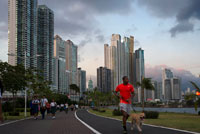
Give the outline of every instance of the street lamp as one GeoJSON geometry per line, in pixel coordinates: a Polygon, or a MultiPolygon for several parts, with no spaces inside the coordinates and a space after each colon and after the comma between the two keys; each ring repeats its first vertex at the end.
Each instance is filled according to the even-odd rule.
{"type": "MultiPolygon", "coordinates": [[[[6,54],[9,56],[17,56],[18,59],[19,58],[24,59],[24,63],[25,69],[26,71],[26,59],[28,58],[32,59],[30,58],[34,58],[42,56],[43,55],[37,55],[33,57],[27,56],[26,50],[25,52],[25,56],[24,57],[22,56],[18,56],[16,54],[10,53],[6,54]]],[[[27,117],[27,88],[25,88],[25,103],[24,116],[27,117]]]]}

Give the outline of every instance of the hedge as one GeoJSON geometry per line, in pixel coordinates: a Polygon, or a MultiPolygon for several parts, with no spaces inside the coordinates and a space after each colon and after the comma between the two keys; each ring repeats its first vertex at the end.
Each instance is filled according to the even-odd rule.
{"type": "Polygon", "coordinates": [[[159,115],[159,112],[153,111],[144,111],[145,115],[145,118],[148,119],[158,119],[159,115]]]}

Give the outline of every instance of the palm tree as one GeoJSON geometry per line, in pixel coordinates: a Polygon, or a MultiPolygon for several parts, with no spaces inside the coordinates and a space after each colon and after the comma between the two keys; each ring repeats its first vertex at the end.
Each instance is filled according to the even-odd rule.
{"type": "Polygon", "coordinates": [[[137,82],[137,84],[140,88],[141,86],[142,94],[141,92],[142,104],[142,108],[144,112],[144,89],[149,90],[154,90],[154,87],[151,82],[151,78],[142,78],[141,84],[140,82],[137,82]]]}
{"type": "MultiPolygon", "coordinates": [[[[190,82],[196,90],[197,91],[200,92],[200,89],[199,86],[195,83],[191,81],[190,82]]],[[[195,106],[195,111],[197,111],[197,109],[199,104],[198,103],[200,103],[200,101],[198,100],[195,101],[194,106],[195,106]]],[[[195,95],[197,98],[198,96],[196,94],[195,95]]],[[[199,98],[200,99],[200,98],[199,98]]]]}

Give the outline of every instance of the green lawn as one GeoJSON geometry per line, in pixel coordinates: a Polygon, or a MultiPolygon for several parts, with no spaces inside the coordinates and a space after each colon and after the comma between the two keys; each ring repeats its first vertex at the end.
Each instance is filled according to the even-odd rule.
{"type": "MultiPolygon", "coordinates": [[[[7,115],[6,117],[6,113],[3,113],[3,116],[4,120],[17,120],[25,118],[24,116],[24,112],[20,112],[20,116],[9,116],[7,115]]],[[[27,112],[27,117],[30,117],[30,112],[27,112]]]]}
{"type": "MultiPolygon", "coordinates": [[[[169,113],[163,112],[159,114],[159,119],[145,119],[144,123],[147,124],[149,124],[163,126],[167,127],[180,129],[185,130],[196,132],[200,132],[200,116],[191,114],[173,113],[169,113]]],[[[122,117],[120,116],[113,116],[112,114],[112,110],[108,109],[107,108],[105,113],[101,113],[96,111],[90,110],[89,111],[95,114],[104,116],[109,117],[120,119],[122,119],[122,117]]]]}

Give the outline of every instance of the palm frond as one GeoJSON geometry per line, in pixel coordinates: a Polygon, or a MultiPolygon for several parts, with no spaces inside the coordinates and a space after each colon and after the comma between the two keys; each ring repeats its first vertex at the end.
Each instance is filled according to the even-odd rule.
{"type": "Polygon", "coordinates": [[[197,91],[200,91],[200,89],[197,85],[197,84],[191,81],[190,82],[197,91]]]}

